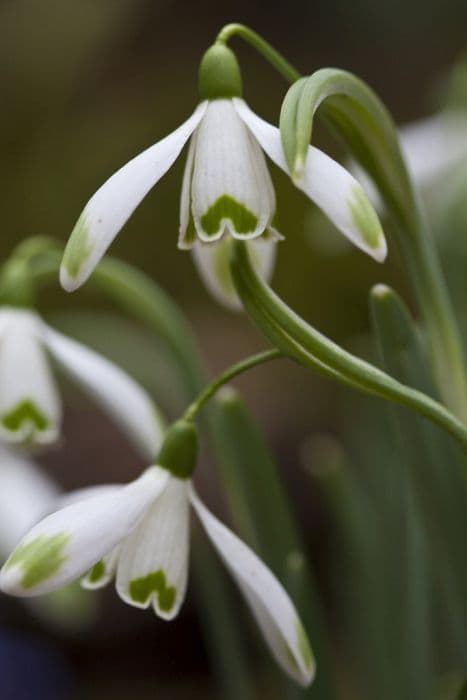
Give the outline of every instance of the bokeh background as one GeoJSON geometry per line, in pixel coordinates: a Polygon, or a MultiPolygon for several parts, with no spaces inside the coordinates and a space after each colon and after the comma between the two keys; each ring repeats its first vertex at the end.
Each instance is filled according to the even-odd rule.
{"type": "MultiPolygon", "coordinates": [[[[452,97],[452,72],[466,44],[467,4],[458,0],[421,0],[386,2],[336,0],[277,3],[254,0],[231,2],[159,0],[0,0],[0,143],[1,259],[25,237],[43,233],[65,242],[85,202],[103,181],[125,161],[181,124],[197,102],[197,67],[202,54],[225,22],[240,21],[256,29],[304,73],[329,65],[355,71],[377,91],[400,124],[443,109],[452,97]]],[[[394,512],[384,520],[383,496],[386,486],[377,477],[388,464],[385,408],[315,377],[286,361],[256,370],[235,382],[276,457],[292,509],[302,532],[330,640],[333,679],[342,698],[376,698],[369,668],[376,666],[370,650],[374,644],[385,659],[376,675],[391,674],[392,650],[403,643],[396,628],[392,641],[385,625],[397,611],[384,592],[392,574],[380,574],[386,563],[384,538],[378,541],[379,560],[369,555],[364,565],[380,572],[379,589],[351,574],[339,530],[349,527],[336,519],[336,494],[323,476],[335,462],[370,479],[369,495],[382,533],[392,532],[394,512]],[[373,593],[381,613],[371,634],[364,631],[373,593]]],[[[205,634],[201,598],[194,583],[179,619],[170,625],[120,604],[113,589],[96,596],[84,594],[78,611],[63,607],[53,612],[0,598],[0,656],[1,698],[91,698],[226,698],[205,634]]],[[[277,191],[280,226],[287,239],[280,247],[273,285],[292,307],[329,336],[369,358],[374,353],[369,332],[368,291],[377,281],[393,284],[416,314],[416,305],[395,249],[382,267],[348,246],[320,213],[272,166],[277,191]]],[[[266,345],[246,317],[220,308],[206,293],[188,254],[176,250],[179,198],[184,156],[142,203],[112,248],[112,253],[150,274],[180,305],[192,326],[210,373],[266,345]]],[[[56,284],[40,296],[40,308],[53,323],[118,361],[151,390],[169,417],[181,410],[181,393],[155,339],[87,289],[68,297],[56,284]]],[[[64,488],[134,477],[143,466],[113,426],[86,401],[65,387],[67,402],[64,442],[40,460],[64,488]]],[[[435,190],[428,200],[438,241],[460,316],[464,314],[462,254],[467,254],[462,189],[452,205],[449,226],[435,190]]],[[[253,50],[234,39],[243,72],[246,99],[261,116],[275,123],[287,85],[253,50]]],[[[285,697],[285,691],[275,690],[254,629],[246,623],[243,638],[250,667],[252,697],[285,697]]],[[[224,487],[207,449],[200,476],[200,488],[213,510],[232,523],[224,487]]],[[[345,157],[324,129],[318,128],[315,141],[337,157],[345,157]]],[[[449,662],[433,661],[442,676],[463,667],[464,658],[453,653],[449,662]]],[[[370,514],[362,527],[371,533],[375,525],[370,514]]],[[[242,602],[233,599],[243,621],[242,602]]]]}

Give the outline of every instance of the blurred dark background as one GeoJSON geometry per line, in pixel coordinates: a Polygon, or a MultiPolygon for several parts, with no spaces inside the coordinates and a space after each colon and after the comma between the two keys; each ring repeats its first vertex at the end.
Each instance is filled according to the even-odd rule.
{"type": "MultiPolygon", "coordinates": [[[[445,79],[465,46],[467,19],[466,0],[421,0],[386,2],[336,0],[276,3],[254,1],[223,2],[160,0],[0,0],[0,168],[2,227],[0,254],[5,259],[14,245],[29,235],[46,234],[65,242],[86,200],[115,169],[185,120],[197,102],[197,67],[202,54],[223,24],[237,20],[256,29],[304,73],[329,65],[354,71],[378,91],[399,124],[432,113],[443,104],[445,79]]],[[[208,655],[203,644],[195,591],[191,590],[179,620],[169,625],[119,603],[113,589],[101,596],[92,629],[56,627],[15,602],[0,601],[5,639],[0,639],[0,666],[12,683],[37,678],[33,689],[0,691],[3,698],[217,698],[208,655]],[[38,653],[42,658],[42,672],[34,676],[38,653]],[[22,660],[18,670],[11,658],[22,660]],[[41,674],[48,663],[53,672],[41,674]]],[[[368,323],[367,293],[372,284],[383,280],[395,286],[412,306],[408,282],[400,270],[396,251],[382,267],[346,245],[321,214],[271,165],[277,189],[280,223],[287,242],[281,243],[273,285],[296,310],[337,341],[366,351],[368,323]]],[[[272,368],[264,367],[236,382],[278,459],[309,546],[310,557],[332,622],[334,602],[328,584],[330,514],[305,474],[300,457],[306,438],[318,432],[342,438],[349,421],[349,393],[284,362],[272,368]]],[[[212,373],[265,344],[245,317],[220,309],[203,288],[189,255],[177,250],[179,196],[183,169],[183,156],[140,206],[110,251],[149,273],[173,296],[187,315],[212,373]]],[[[174,416],[181,406],[171,391],[171,378],[147,336],[85,290],[69,298],[56,287],[41,297],[42,308],[61,328],[112,356],[156,393],[165,411],[174,416]],[[95,308],[101,302],[104,315],[96,321],[95,308]]],[[[45,459],[48,469],[66,489],[94,482],[131,479],[142,465],[109,423],[84,401],[74,401],[71,392],[65,427],[66,444],[45,459]]],[[[287,85],[254,51],[237,39],[232,41],[243,70],[246,100],[261,116],[275,123],[287,85]]],[[[203,494],[215,511],[223,513],[223,495],[215,486],[215,465],[210,463],[202,481],[203,494]]],[[[316,130],[316,142],[337,157],[343,154],[324,131],[316,130]]]]}

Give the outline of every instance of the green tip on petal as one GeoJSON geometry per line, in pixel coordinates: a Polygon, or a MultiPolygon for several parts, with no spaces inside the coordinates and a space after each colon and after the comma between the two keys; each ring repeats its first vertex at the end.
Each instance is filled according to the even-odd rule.
{"type": "Polygon", "coordinates": [[[167,586],[165,573],[162,569],[131,581],[129,585],[129,594],[131,599],[135,602],[143,605],[147,604],[153,594],[156,594],[158,598],[158,606],[160,610],[167,613],[171,611],[174,605],[176,596],[176,589],[172,586],[167,586]]]}
{"type": "Polygon", "coordinates": [[[223,44],[214,44],[205,53],[202,58],[199,70],[199,91],[201,99],[206,99],[210,100],[217,99],[239,97],[242,95],[242,80],[239,65],[236,57],[232,50],[223,44]]]}
{"type": "Polygon", "coordinates": [[[91,254],[92,248],[90,241],[90,232],[84,211],[79,218],[72,232],[64,253],[60,271],[60,281],[63,288],[67,291],[72,291],[78,287],[80,283],[78,279],[82,269],[91,254]]]}
{"type": "Polygon", "coordinates": [[[33,588],[57,573],[66,559],[64,550],[70,538],[64,531],[51,536],[42,535],[18,547],[6,562],[2,576],[4,590],[8,590],[8,585],[5,586],[5,579],[8,580],[8,572],[18,567],[21,573],[20,582],[21,587],[26,590],[33,588]]]}
{"type": "Polygon", "coordinates": [[[314,671],[315,665],[315,661],[310,645],[309,641],[302,623],[298,620],[296,625],[297,641],[298,649],[300,653],[302,659],[305,666],[308,671],[314,671]]]}
{"type": "Polygon", "coordinates": [[[157,459],[157,465],[167,470],[174,476],[180,479],[189,479],[193,472],[196,462],[198,451],[198,439],[196,427],[191,422],[184,420],[179,420],[168,429],[165,435],[160,452],[157,459]]]}
{"type": "Polygon", "coordinates": [[[106,570],[105,563],[101,560],[95,564],[89,572],[87,578],[91,584],[95,584],[102,580],[106,574],[106,570]]]}
{"type": "Polygon", "coordinates": [[[383,231],[378,217],[374,209],[360,185],[357,182],[352,188],[348,202],[352,223],[358,231],[368,253],[379,262],[383,262],[387,253],[387,247],[383,231]]]}

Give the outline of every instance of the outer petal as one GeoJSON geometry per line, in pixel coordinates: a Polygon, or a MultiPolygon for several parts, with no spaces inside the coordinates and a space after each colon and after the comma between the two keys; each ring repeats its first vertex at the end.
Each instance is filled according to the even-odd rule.
{"type": "Polygon", "coordinates": [[[148,395],[132,378],[104,357],[75,341],[45,326],[44,331],[45,342],[51,353],[67,373],[89,393],[93,398],[115,421],[133,441],[144,457],[150,460],[154,459],[159,449],[165,425],[161,416],[148,395]]]}
{"type": "Polygon", "coordinates": [[[180,204],[180,221],[178,247],[182,250],[191,249],[193,242],[188,234],[191,215],[191,190],[196,142],[196,130],[191,138],[184,171],[182,186],[180,204]]]}
{"type": "Polygon", "coordinates": [[[196,148],[191,192],[193,221],[199,238],[206,243],[220,239],[226,229],[235,237],[243,239],[254,238],[262,234],[271,222],[275,211],[274,192],[263,154],[236,112],[230,99],[219,99],[209,103],[205,116],[196,133],[196,148]]]}
{"type": "Polygon", "coordinates": [[[302,686],[309,685],[313,679],[315,668],[314,660],[303,628],[296,611],[286,591],[271,572],[249,548],[209,512],[192,489],[191,500],[205,530],[238,585],[256,620],[272,653],[282,668],[302,686]]]}
{"type": "Polygon", "coordinates": [[[31,596],[49,592],[83,575],[120,543],[140,521],[150,504],[165,486],[169,475],[150,467],[141,477],[117,492],[91,498],[71,505],[50,515],[33,528],[23,539],[4,565],[0,574],[0,588],[8,593],[20,596],[31,596]]]}
{"type": "Polygon", "coordinates": [[[75,226],[66,248],[60,273],[61,284],[67,291],[72,291],[85,282],[115,237],[148,192],[167,171],[176,159],[188,139],[202,118],[206,110],[207,103],[203,102],[197,108],[190,118],[175,131],[133,159],[114,174],[90,199],[75,226]]]}
{"type": "Polygon", "coordinates": [[[126,602],[137,607],[147,608],[151,602],[156,614],[165,619],[172,619],[177,615],[184,600],[187,582],[189,543],[189,482],[171,477],[163,493],[150,508],[136,530],[124,541],[119,559],[117,573],[117,590],[121,598],[126,602]]]}
{"type": "MultiPolygon", "coordinates": [[[[193,256],[199,273],[206,287],[217,300],[222,304],[233,310],[240,310],[242,306],[237,294],[231,277],[229,264],[230,250],[232,242],[228,236],[217,242],[205,245],[197,240],[192,250],[193,256]]],[[[268,281],[272,276],[276,255],[277,236],[264,234],[261,237],[247,242],[250,258],[261,277],[268,281]]]]}
{"type": "Polygon", "coordinates": [[[9,310],[7,323],[3,331],[0,343],[0,437],[9,442],[22,442],[49,443],[57,438],[61,420],[61,404],[50,371],[47,359],[42,347],[42,327],[40,319],[34,313],[20,310],[9,310]]]}
{"type": "MultiPolygon", "coordinates": [[[[295,185],[320,207],[342,233],[346,236],[358,247],[380,262],[385,259],[387,252],[386,241],[377,215],[358,181],[343,167],[318,149],[310,146],[302,180],[295,185]]],[[[253,113],[243,100],[234,97],[234,104],[238,114],[244,121],[273,162],[288,174],[289,172],[283,151],[279,129],[271,125],[253,113]]]]}
{"type": "Polygon", "coordinates": [[[0,558],[5,558],[10,553],[27,531],[49,512],[54,508],[58,494],[58,488],[52,480],[32,461],[21,455],[2,446],[0,450],[0,558]]]}

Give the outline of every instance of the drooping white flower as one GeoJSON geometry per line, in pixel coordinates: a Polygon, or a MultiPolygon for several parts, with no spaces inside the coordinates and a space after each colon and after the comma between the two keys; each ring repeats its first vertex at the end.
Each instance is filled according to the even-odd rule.
{"type": "Polygon", "coordinates": [[[146,392],[132,379],[110,361],[86,347],[52,329],[32,310],[9,307],[3,307],[0,311],[0,439],[12,443],[43,444],[55,440],[59,435],[62,416],[61,403],[48,359],[49,354],[71,379],[75,381],[110,415],[146,458],[151,458],[157,453],[163,428],[163,421],[146,392]]]}
{"type": "MultiPolygon", "coordinates": [[[[183,249],[194,249],[201,274],[211,290],[215,278],[218,296],[229,282],[225,277],[226,265],[216,266],[217,256],[210,247],[229,236],[244,241],[256,240],[266,234],[267,243],[257,249],[256,254],[262,274],[271,274],[271,248],[281,237],[274,227],[276,205],[274,189],[264,156],[263,150],[278,167],[288,173],[279,130],[255,115],[241,97],[241,82],[235,57],[226,47],[214,47],[218,53],[210,57],[219,63],[221,51],[229,66],[229,79],[221,86],[215,81],[215,89],[200,91],[206,96],[186,122],[172,133],[133,159],[113,175],[89,200],[72,233],[65,251],[60,273],[61,283],[70,292],[85,282],[116,236],[145,196],[172,165],[191,136],[183,181],[181,201],[179,247],[183,249]]],[[[377,260],[382,261],[386,254],[386,244],[378,218],[356,179],[340,165],[311,145],[305,169],[299,188],[324,211],[334,224],[354,243],[377,260]]]]}
{"type": "Polygon", "coordinates": [[[17,596],[33,596],[51,591],[84,575],[83,585],[88,588],[99,588],[115,577],[118,595],[127,603],[139,608],[152,607],[158,616],[170,621],[177,615],[184,600],[187,585],[191,504],[205,531],[242,593],[272,653],[282,668],[300,684],[308,685],[314,676],[314,660],[302,625],[295,609],[285,590],[264,563],[205,507],[195,492],[190,476],[195,449],[191,442],[193,426],[185,424],[182,428],[184,440],[188,430],[189,444],[182,444],[182,455],[179,464],[172,445],[167,453],[162,449],[158,460],[165,464],[150,467],[136,480],[125,486],[114,485],[88,489],[67,501],[65,507],[44,519],[25,536],[5,564],[0,574],[0,586],[3,591],[17,596]],[[163,454],[174,454],[176,470],[169,470],[163,454]]]}

